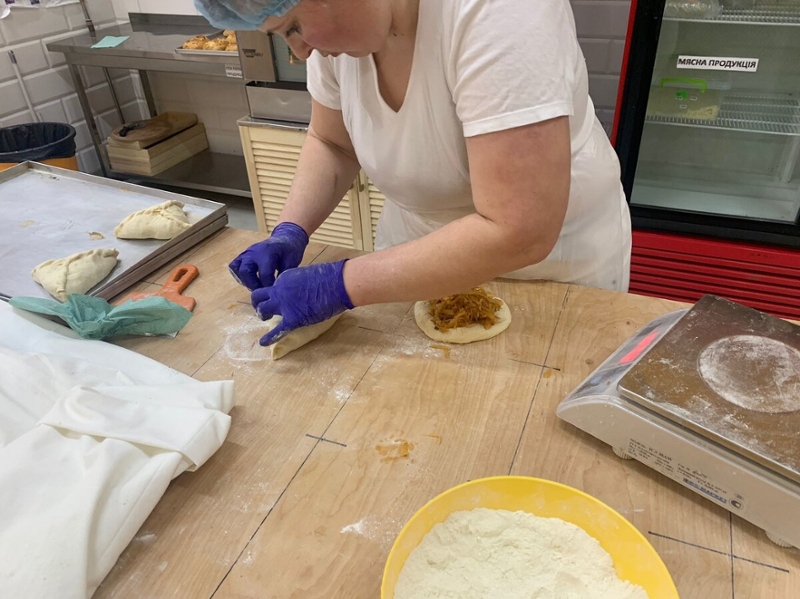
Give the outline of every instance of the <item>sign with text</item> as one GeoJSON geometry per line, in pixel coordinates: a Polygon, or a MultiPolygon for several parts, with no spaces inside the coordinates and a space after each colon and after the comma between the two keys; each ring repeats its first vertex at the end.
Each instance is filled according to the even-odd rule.
{"type": "Polygon", "coordinates": [[[751,58],[720,57],[700,56],[690,56],[680,55],[677,60],[677,68],[682,69],[718,70],[729,71],[756,72],[758,67],[759,58],[751,58]]]}

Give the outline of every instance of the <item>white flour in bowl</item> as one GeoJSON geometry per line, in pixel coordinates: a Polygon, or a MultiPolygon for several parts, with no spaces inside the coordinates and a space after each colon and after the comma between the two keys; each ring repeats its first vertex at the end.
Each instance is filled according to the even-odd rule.
{"type": "Polygon", "coordinates": [[[619,579],[616,575],[611,557],[593,537],[577,526],[557,518],[541,518],[529,513],[480,508],[451,514],[446,521],[435,526],[409,556],[395,586],[394,599],[647,599],[647,593],[640,587],[619,579]]]}

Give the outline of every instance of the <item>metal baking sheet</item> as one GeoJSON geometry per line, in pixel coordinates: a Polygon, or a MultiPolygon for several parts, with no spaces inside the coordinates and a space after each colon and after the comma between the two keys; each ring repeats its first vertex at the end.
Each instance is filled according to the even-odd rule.
{"type": "Polygon", "coordinates": [[[0,173],[0,298],[18,296],[51,297],[31,277],[32,268],[44,261],[66,257],[75,253],[96,248],[116,248],[119,252],[119,263],[109,276],[87,293],[108,299],[155,271],[165,263],[225,226],[227,222],[227,210],[224,204],[30,162],[26,162],[0,173]],[[120,221],[133,212],[162,203],[168,200],[184,202],[186,215],[193,226],[171,240],[122,240],[115,237],[113,231],[120,221]],[[92,233],[99,233],[104,238],[94,239],[92,233]]]}
{"type": "Polygon", "coordinates": [[[238,51],[234,51],[206,50],[193,50],[189,49],[177,48],[174,52],[181,54],[193,55],[212,56],[238,56],[238,51]]]}

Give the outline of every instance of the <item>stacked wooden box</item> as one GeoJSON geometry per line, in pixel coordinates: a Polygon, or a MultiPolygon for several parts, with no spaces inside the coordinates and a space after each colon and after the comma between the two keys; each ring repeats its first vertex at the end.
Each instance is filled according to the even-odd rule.
{"type": "Polygon", "coordinates": [[[108,138],[108,154],[113,171],[151,176],[158,174],[208,148],[208,141],[204,125],[198,122],[196,115],[187,113],[173,113],[167,112],[154,118],[134,124],[136,129],[128,125],[115,129],[108,138]]]}

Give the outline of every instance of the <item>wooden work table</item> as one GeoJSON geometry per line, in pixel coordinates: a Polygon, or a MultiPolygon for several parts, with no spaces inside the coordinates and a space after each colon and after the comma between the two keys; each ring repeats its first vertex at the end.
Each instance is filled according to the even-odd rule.
{"type": "MultiPolygon", "coordinates": [[[[775,547],[761,531],[639,463],[618,459],[609,447],[556,418],[555,410],[560,401],[637,329],[659,315],[682,307],[675,302],[555,283],[499,281],[491,286],[512,308],[513,322],[505,334],[484,343],[440,349],[416,328],[410,303],[375,306],[350,311],[321,339],[275,363],[257,343],[265,328],[249,304],[249,293],[227,273],[227,263],[241,250],[262,238],[260,234],[227,228],[136,287],[151,291],[177,263],[195,263],[202,274],[186,291],[199,302],[192,320],[175,339],[138,338],[120,343],[200,380],[235,379],[236,399],[230,432],[222,448],[198,472],[181,474],[173,483],[96,594],[95,598],[188,599],[378,599],[383,566],[396,534],[417,509],[440,492],[471,479],[513,473],[550,479],[584,490],[622,513],[650,540],[670,570],[683,599],[800,597],[800,550],[775,547]]],[[[305,262],[332,261],[357,254],[353,251],[311,244],[305,262]]]]}

